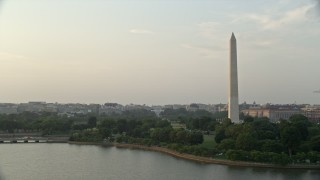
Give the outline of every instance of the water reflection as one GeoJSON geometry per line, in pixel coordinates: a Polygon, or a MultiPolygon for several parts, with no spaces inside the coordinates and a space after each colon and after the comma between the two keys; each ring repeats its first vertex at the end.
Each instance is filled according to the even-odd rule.
{"type": "Polygon", "coordinates": [[[319,179],[320,177],[320,171],[313,170],[309,170],[289,169],[280,169],[270,168],[272,169],[266,168],[259,168],[239,167],[233,167],[228,166],[227,171],[228,169],[228,174],[237,175],[237,180],[247,179],[247,175],[245,174],[250,174],[254,177],[258,178],[260,180],[270,180],[268,179],[277,180],[299,180],[303,179],[304,180],[308,180],[319,179]]]}

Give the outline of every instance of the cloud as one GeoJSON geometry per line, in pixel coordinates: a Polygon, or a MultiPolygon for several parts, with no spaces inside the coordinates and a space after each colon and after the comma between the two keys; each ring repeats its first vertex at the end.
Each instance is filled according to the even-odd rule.
{"type": "Polygon", "coordinates": [[[320,95],[320,89],[313,92],[314,93],[319,93],[320,95]]]}
{"type": "Polygon", "coordinates": [[[181,47],[185,49],[189,49],[189,51],[192,51],[199,55],[200,57],[213,59],[214,58],[218,58],[222,56],[226,53],[227,47],[227,43],[226,39],[227,39],[231,36],[231,32],[228,32],[228,30],[226,30],[228,25],[215,21],[204,21],[196,24],[195,25],[196,30],[197,28],[197,32],[196,36],[200,37],[202,41],[196,41],[191,43],[187,43],[181,44],[181,47]]]}
{"type": "Polygon", "coordinates": [[[143,29],[132,29],[128,32],[135,34],[154,34],[154,32],[149,30],[143,29]]]}
{"type": "Polygon", "coordinates": [[[263,29],[268,30],[275,30],[285,26],[301,24],[308,20],[307,15],[307,13],[316,5],[304,5],[306,6],[299,7],[288,11],[283,13],[276,14],[245,14],[239,17],[236,17],[233,21],[233,22],[244,21],[252,21],[260,25],[263,29]]]}
{"type": "MultiPolygon", "coordinates": [[[[308,11],[315,7],[315,4],[306,4],[302,6],[290,8],[286,10],[283,10],[283,4],[286,8],[288,2],[282,2],[280,9],[266,8],[261,12],[245,12],[228,15],[224,21],[216,21],[202,22],[197,24],[199,35],[207,40],[207,43],[214,43],[223,47],[221,48],[226,48],[228,44],[227,40],[228,40],[231,34],[231,31],[235,31],[235,34],[242,48],[256,48],[262,50],[269,50],[270,48],[274,48],[282,44],[283,45],[285,37],[290,33],[291,34],[300,33],[301,28],[313,21],[308,16],[308,11]]],[[[208,50],[197,46],[193,46],[193,49],[197,50],[201,54],[210,54],[208,50]]],[[[306,31],[315,31],[313,34],[319,33],[317,29],[310,28],[306,31]]]]}
{"type": "Polygon", "coordinates": [[[320,0],[313,0],[316,1],[315,7],[319,12],[320,10],[320,0]]]}
{"type": "Polygon", "coordinates": [[[227,50],[219,47],[205,47],[197,46],[189,44],[181,44],[181,47],[187,49],[193,50],[198,54],[203,57],[208,58],[213,58],[217,57],[217,53],[219,53],[219,51],[227,50]]]}
{"type": "Polygon", "coordinates": [[[26,57],[24,56],[12,53],[4,52],[0,52],[0,60],[13,60],[22,59],[26,59],[26,57]]]}
{"type": "Polygon", "coordinates": [[[314,17],[319,18],[320,16],[320,0],[314,0],[315,4],[314,5],[308,12],[308,14],[312,17],[314,17]]]}
{"type": "Polygon", "coordinates": [[[275,43],[275,41],[273,40],[266,40],[262,39],[264,40],[258,40],[253,42],[254,46],[260,48],[258,47],[263,48],[270,47],[274,45],[275,43]]]}
{"type": "Polygon", "coordinates": [[[219,22],[210,21],[208,22],[202,22],[197,24],[197,26],[199,30],[199,34],[203,37],[211,39],[214,39],[216,41],[217,39],[221,39],[221,34],[223,34],[227,33],[225,29],[228,25],[226,24],[223,25],[219,22]]]}

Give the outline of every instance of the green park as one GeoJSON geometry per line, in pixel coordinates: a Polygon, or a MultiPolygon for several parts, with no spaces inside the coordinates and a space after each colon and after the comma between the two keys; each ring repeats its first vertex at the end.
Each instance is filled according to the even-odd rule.
{"type": "Polygon", "coordinates": [[[287,120],[281,120],[276,123],[272,123],[266,118],[255,118],[248,116],[241,116],[243,123],[237,124],[232,123],[230,119],[226,118],[227,112],[212,113],[205,111],[201,111],[189,112],[183,109],[176,110],[166,110],[161,113],[161,118],[156,116],[153,112],[142,110],[126,111],[121,114],[97,115],[93,114],[79,115],[73,117],[59,116],[54,113],[33,113],[27,112],[19,114],[3,115],[0,116],[0,127],[1,133],[13,134],[26,133],[39,133],[43,136],[54,135],[61,135],[70,136],[69,140],[75,142],[82,142],[131,144],[142,145],[148,147],[163,147],[181,153],[210,158],[217,159],[275,164],[281,165],[294,164],[308,165],[313,164],[319,164],[320,158],[320,125],[309,121],[304,115],[294,115],[287,120]]]}

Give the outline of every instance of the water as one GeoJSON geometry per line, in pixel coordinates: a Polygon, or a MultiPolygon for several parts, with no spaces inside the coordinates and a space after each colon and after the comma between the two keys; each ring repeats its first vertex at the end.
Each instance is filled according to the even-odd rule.
{"type": "Polygon", "coordinates": [[[128,180],[132,179],[137,180],[199,180],[231,180],[235,179],[240,180],[248,180],[252,179],[267,180],[301,180],[320,180],[320,171],[298,170],[277,170],[271,169],[249,168],[232,167],[219,165],[212,165],[200,164],[172,157],[161,153],[138,150],[122,149],[111,147],[105,147],[86,145],[54,144],[33,144],[0,144],[0,179],[9,180],[66,180],[128,180]]]}

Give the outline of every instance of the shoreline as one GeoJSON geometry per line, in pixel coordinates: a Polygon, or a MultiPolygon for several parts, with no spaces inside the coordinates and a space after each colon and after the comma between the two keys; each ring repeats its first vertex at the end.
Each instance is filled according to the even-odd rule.
{"type": "Polygon", "coordinates": [[[74,145],[94,145],[103,146],[110,147],[115,145],[112,143],[95,142],[87,142],[73,141],[67,141],[66,143],[74,145]]]}
{"type": "Polygon", "coordinates": [[[189,154],[180,153],[166,148],[158,147],[151,146],[151,147],[141,145],[127,144],[114,144],[115,147],[120,148],[138,149],[150,151],[154,151],[164,153],[169,155],[175,157],[187,160],[205,164],[215,164],[232,166],[241,167],[252,167],[263,168],[267,168],[280,169],[278,168],[285,169],[295,169],[320,170],[320,166],[314,165],[288,165],[284,166],[278,165],[269,164],[252,162],[237,161],[225,160],[214,159],[210,158],[197,156],[189,154]]]}
{"type": "Polygon", "coordinates": [[[161,147],[152,146],[148,146],[132,144],[110,143],[106,143],[84,142],[78,142],[71,141],[67,142],[70,144],[83,145],[93,145],[108,146],[108,147],[112,146],[118,148],[135,149],[158,152],[172,156],[178,158],[195,162],[205,164],[214,164],[231,166],[240,167],[251,167],[260,168],[281,169],[290,169],[311,170],[320,170],[320,166],[318,165],[287,165],[285,166],[270,164],[252,162],[236,161],[226,160],[214,159],[206,157],[202,157],[189,154],[181,153],[180,153],[176,151],[161,147]]]}
{"type": "Polygon", "coordinates": [[[73,145],[94,145],[106,147],[111,147],[131,149],[136,149],[148,151],[152,151],[161,153],[166,154],[170,156],[198,163],[205,164],[214,164],[230,166],[239,167],[253,167],[258,168],[281,169],[290,169],[311,170],[315,170],[319,171],[320,169],[320,165],[291,165],[293,164],[283,166],[281,165],[270,164],[255,162],[238,161],[234,161],[223,159],[213,159],[213,158],[197,156],[189,154],[182,153],[166,148],[155,146],[148,146],[133,144],[115,143],[93,142],[66,141],[52,141],[48,142],[38,142],[41,143],[67,143],[73,145]]]}

